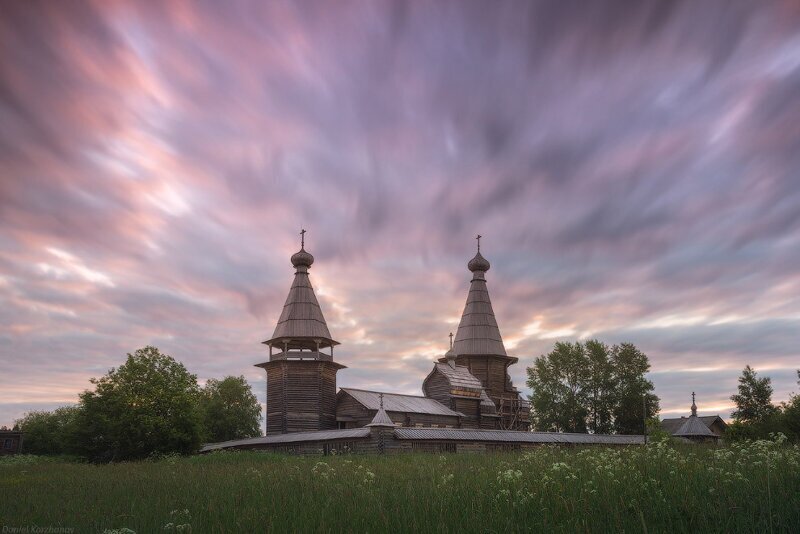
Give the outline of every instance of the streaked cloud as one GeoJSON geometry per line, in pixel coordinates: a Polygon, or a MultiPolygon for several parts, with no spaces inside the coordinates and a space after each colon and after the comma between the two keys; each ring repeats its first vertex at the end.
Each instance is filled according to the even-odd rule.
{"type": "Polygon", "coordinates": [[[521,358],[511,377],[523,387],[524,368],[559,339],[599,338],[609,343],[632,341],[649,354],[665,413],[685,409],[691,388],[699,393],[700,408],[727,414],[739,371],[748,363],[774,378],[777,400],[796,389],[794,370],[800,365],[800,47],[800,11],[793,1],[767,2],[608,2],[342,2],[333,8],[320,2],[151,3],[7,3],[0,8],[0,424],[8,424],[26,410],[67,402],[136,348],[153,343],[185,363],[201,379],[244,373],[264,400],[261,341],[270,336],[292,278],[288,257],[296,250],[299,227],[308,228],[308,249],[317,257],[311,275],[346,369],[339,374],[340,385],[417,392],[434,356],[445,351],[465,300],[475,233],[483,234],[492,302],[511,353],[521,358]]]}

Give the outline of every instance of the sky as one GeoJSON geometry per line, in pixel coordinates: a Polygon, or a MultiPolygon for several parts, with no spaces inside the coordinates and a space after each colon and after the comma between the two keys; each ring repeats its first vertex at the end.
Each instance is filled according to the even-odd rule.
{"type": "Polygon", "coordinates": [[[0,426],[29,412],[77,402],[77,395],[136,349],[153,344],[183,363],[200,380],[243,374],[264,402],[266,348],[292,280],[291,256],[305,227],[307,249],[316,259],[310,275],[337,346],[338,386],[421,394],[421,382],[448,346],[448,334],[456,329],[466,298],[476,234],[482,234],[481,251],[492,265],[486,279],[508,353],[519,358],[510,376],[525,393],[525,368],[560,340],[599,339],[610,344],[632,341],[649,356],[663,417],[686,415],[695,390],[700,413],[729,415],[738,377],[746,363],[773,380],[776,402],[799,390],[800,343],[800,3],[787,1],[564,2],[364,2],[3,2],[0,8],[0,426]]]}

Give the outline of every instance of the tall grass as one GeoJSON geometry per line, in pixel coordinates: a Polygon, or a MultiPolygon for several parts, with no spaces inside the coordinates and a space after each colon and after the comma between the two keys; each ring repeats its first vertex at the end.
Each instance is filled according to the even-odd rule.
{"type": "Polygon", "coordinates": [[[800,447],[764,441],[726,447],[649,445],[645,447],[572,449],[545,447],[527,452],[490,455],[432,455],[293,457],[253,452],[223,453],[145,462],[104,465],[16,460],[0,460],[0,526],[73,527],[77,533],[126,528],[139,534],[169,531],[200,532],[504,532],[528,531],[597,532],[800,532],[800,447]]]}

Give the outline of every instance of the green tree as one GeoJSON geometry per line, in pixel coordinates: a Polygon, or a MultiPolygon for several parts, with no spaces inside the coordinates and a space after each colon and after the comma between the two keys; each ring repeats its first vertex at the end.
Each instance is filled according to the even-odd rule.
{"type": "Polygon", "coordinates": [[[645,420],[655,417],[659,410],[659,399],[653,392],[653,384],[645,376],[650,368],[648,357],[631,343],[625,343],[611,348],[597,340],[591,340],[584,343],[558,342],[550,353],[535,360],[533,366],[527,369],[528,375],[527,385],[532,389],[532,424],[536,430],[607,433],[614,432],[640,434],[644,431],[645,420]]]}
{"type": "Polygon", "coordinates": [[[650,369],[649,358],[634,345],[630,343],[623,343],[612,348],[611,362],[613,367],[615,398],[613,413],[614,419],[614,428],[616,432],[626,434],[641,434],[644,430],[644,421],[656,416],[659,411],[659,399],[653,392],[654,388],[653,383],[646,378],[646,374],[650,369]]]}
{"type": "Polygon", "coordinates": [[[194,453],[199,447],[202,435],[202,425],[199,407],[199,389],[195,375],[189,373],[183,365],[154,347],[149,346],[127,355],[126,363],[98,379],[91,379],[96,391],[86,391],[80,395],[82,408],[78,419],[82,453],[91,459],[101,461],[140,459],[155,453],[194,453]]]}
{"type": "Polygon", "coordinates": [[[775,415],[778,409],[771,401],[773,390],[770,377],[759,378],[757,374],[748,364],[739,378],[738,393],[729,397],[736,405],[736,410],[731,414],[735,421],[746,424],[750,424],[764,421],[775,415]]]}
{"type": "Polygon", "coordinates": [[[228,376],[221,380],[210,379],[202,390],[201,395],[201,408],[204,424],[206,441],[216,442],[260,436],[261,406],[244,377],[228,376]]]}
{"type": "MultiPolygon", "coordinates": [[[[787,436],[789,436],[796,441],[800,440],[800,394],[791,395],[789,402],[783,403],[782,409],[783,421],[787,436]]],[[[800,370],[797,370],[798,382],[797,382],[800,387],[800,370]]]]}
{"type": "Polygon", "coordinates": [[[536,359],[533,366],[527,369],[528,377],[527,384],[532,390],[531,400],[532,404],[532,422],[535,429],[545,431],[587,432],[586,422],[588,413],[587,386],[589,366],[585,348],[579,343],[557,342],[551,352],[536,359]]]}
{"type": "Polygon", "coordinates": [[[24,440],[23,444],[25,453],[44,455],[70,454],[74,452],[77,420],[80,410],[80,406],[64,406],[51,411],[35,411],[27,413],[22,418],[15,421],[14,429],[24,431],[24,440]]]}
{"type": "Polygon", "coordinates": [[[588,373],[586,388],[586,393],[588,400],[588,429],[594,433],[609,433],[613,431],[613,412],[615,400],[615,391],[614,372],[611,360],[609,346],[597,340],[590,340],[585,343],[585,352],[587,357],[588,373]]]}

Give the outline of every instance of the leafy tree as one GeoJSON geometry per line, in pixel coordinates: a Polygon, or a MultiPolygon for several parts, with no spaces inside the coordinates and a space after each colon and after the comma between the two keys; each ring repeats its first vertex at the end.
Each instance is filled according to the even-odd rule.
{"type": "Polygon", "coordinates": [[[148,346],[128,355],[125,363],[99,379],[91,379],[96,391],[86,391],[80,395],[82,407],[78,420],[82,453],[91,459],[106,461],[138,459],[157,453],[193,453],[199,448],[203,431],[199,408],[199,389],[195,375],[189,373],[183,365],[154,347],[148,346]]]}
{"type": "Polygon", "coordinates": [[[736,410],[731,414],[736,422],[748,424],[767,420],[777,412],[778,408],[772,404],[771,399],[773,391],[770,377],[759,378],[753,369],[747,364],[739,378],[738,394],[732,395],[731,399],[736,405],[736,410]]]}
{"type": "Polygon", "coordinates": [[[260,436],[261,406],[244,377],[228,376],[221,380],[210,379],[201,392],[201,409],[206,433],[205,437],[206,441],[215,442],[260,436]]]}
{"type": "Polygon", "coordinates": [[[598,340],[590,340],[585,343],[585,349],[588,367],[588,375],[586,387],[589,414],[588,429],[594,433],[609,433],[613,431],[613,412],[615,400],[615,393],[614,372],[609,353],[609,347],[598,340]]]}
{"type": "Polygon", "coordinates": [[[659,399],[653,392],[654,388],[653,383],[644,376],[650,369],[649,358],[634,345],[630,343],[623,343],[613,347],[611,357],[615,395],[613,414],[614,418],[614,428],[618,433],[641,434],[644,430],[644,421],[655,416],[659,410],[659,399]]]}
{"type": "MultiPolygon", "coordinates": [[[[790,396],[790,400],[782,405],[783,422],[785,427],[785,433],[790,436],[795,440],[800,440],[800,394],[790,396]]],[[[798,382],[797,382],[800,387],[800,370],[797,370],[798,382]]]]}
{"type": "Polygon", "coordinates": [[[647,433],[646,433],[648,442],[658,442],[671,439],[672,435],[668,431],[664,429],[663,425],[659,417],[654,417],[647,419],[646,424],[647,433]]]}
{"type": "Polygon", "coordinates": [[[538,430],[548,430],[578,432],[590,431],[600,433],[618,432],[642,434],[645,419],[653,418],[659,410],[659,399],[653,392],[653,385],[645,376],[650,367],[647,356],[631,344],[624,344],[610,348],[599,340],[589,340],[585,344],[558,342],[550,353],[536,359],[533,366],[527,369],[528,375],[527,385],[532,389],[532,424],[538,430]]]}
{"type": "Polygon", "coordinates": [[[528,368],[528,386],[534,391],[531,397],[534,427],[538,430],[576,432],[587,432],[586,421],[588,414],[586,388],[589,371],[585,349],[580,343],[557,342],[554,348],[548,355],[537,358],[533,367],[528,368]]]}
{"type": "Polygon", "coordinates": [[[24,432],[24,452],[32,454],[47,455],[68,454],[74,452],[77,420],[80,410],[80,406],[64,406],[51,411],[34,411],[25,414],[23,418],[16,420],[14,426],[14,430],[20,430],[24,432]]]}

